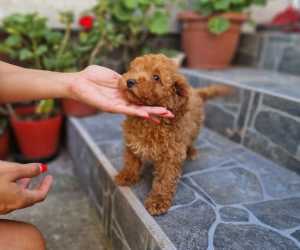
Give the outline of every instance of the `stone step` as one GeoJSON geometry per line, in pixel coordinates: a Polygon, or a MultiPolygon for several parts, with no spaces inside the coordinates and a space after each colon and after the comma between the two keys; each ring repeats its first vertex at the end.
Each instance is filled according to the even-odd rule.
{"type": "Polygon", "coordinates": [[[206,123],[207,127],[252,150],[266,157],[279,164],[300,173],[300,77],[275,72],[266,70],[260,70],[251,68],[235,67],[226,70],[218,71],[196,70],[182,69],[182,71],[187,77],[189,81],[193,86],[198,87],[212,83],[216,83],[229,85],[234,88],[234,95],[209,102],[206,104],[206,112],[207,116],[206,123]]]}
{"type": "Polygon", "coordinates": [[[200,152],[199,158],[194,161],[186,161],[183,174],[172,207],[167,214],[156,217],[150,216],[143,206],[143,202],[150,189],[152,176],[150,167],[143,175],[142,181],[132,188],[123,188],[117,187],[113,178],[122,166],[122,134],[120,124],[124,120],[122,116],[102,114],[92,117],[79,119],[73,118],[69,119],[67,124],[68,130],[67,140],[70,153],[75,163],[75,170],[82,184],[88,192],[95,204],[106,234],[112,242],[112,248],[116,250],[125,249],[140,250],[177,249],[184,250],[219,249],[300,249],[300,176],[291,170],[287,169],[208,129],[204,129],[197,140],[196,144],[200,152]]]}

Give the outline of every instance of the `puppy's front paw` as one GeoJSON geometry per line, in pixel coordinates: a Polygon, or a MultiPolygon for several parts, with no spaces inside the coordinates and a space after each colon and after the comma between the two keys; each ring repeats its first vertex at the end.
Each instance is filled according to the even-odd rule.
{"type": "Polygon", "coordinates": [[[171,206],[171,200],[165,198],[159,195],[151,195],[146,199],[145,204],[145,206],[149,213],[154,216],[156,215],[160,215],[166,213],[171,206]]]}
{"type": "Polygon", "coordinates": [[[128,171],[121,171],[115,178],[116,183],[121,186],[131,186],[135,184],[139,181],[139,176],[128,171]]]}

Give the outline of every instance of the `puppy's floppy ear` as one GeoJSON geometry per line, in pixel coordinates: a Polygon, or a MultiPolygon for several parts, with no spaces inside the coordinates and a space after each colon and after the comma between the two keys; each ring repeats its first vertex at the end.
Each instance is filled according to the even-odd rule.
{"type": "Polygon", "coordinates": [[[175,94],[181,97],[185,97],[188,96],[188,85],[187,81],[184,76],[180,74],[176,74],[174,78],[174,86],[173,84],[175,94]]]}

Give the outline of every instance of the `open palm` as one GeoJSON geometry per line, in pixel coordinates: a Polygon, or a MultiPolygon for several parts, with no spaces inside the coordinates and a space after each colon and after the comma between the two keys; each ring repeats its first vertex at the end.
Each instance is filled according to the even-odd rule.
{"type": "Polygon", "coordinates": [[[80,72],[76,79],[71,86],[72,94],[73,98],[91,105],[96,107],[104,111],[109,112],[116,113],[120,113],[128,115],[134,115],[155,120],[154,116],[160,116],[172,118],[173,114],[165,108],[161,107],[157,107],[139,106],[129,103],[123,96],[118,86],[118,81],[121,76],[117,73],[107,68],[99,66],[93,65],[80,72]]]}

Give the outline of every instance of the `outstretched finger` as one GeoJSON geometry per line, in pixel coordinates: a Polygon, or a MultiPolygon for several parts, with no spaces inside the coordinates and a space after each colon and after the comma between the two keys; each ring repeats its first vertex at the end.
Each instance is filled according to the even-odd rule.
{"type": "Polygon", "coordinates": [[[10,168],[8,173],[7,174],[8,178],[10,181],[14,181],[18,180],[22,178],[31,178],[39,175],[43,172],[47,171],[47,166],[43,164],[35,163],[30,163],[32,164],[18,165],[14,166],[10,168]]]}
{"type": "Polygon", "coordinates": [[[146,106],[143,106],[139,107],[139,108],[145,111],[149,114],[160,116],[168,118],[174,118],[174,116],[172,112],[171,112],[167,109],[163,107],[154,107],[146,106]]]}

